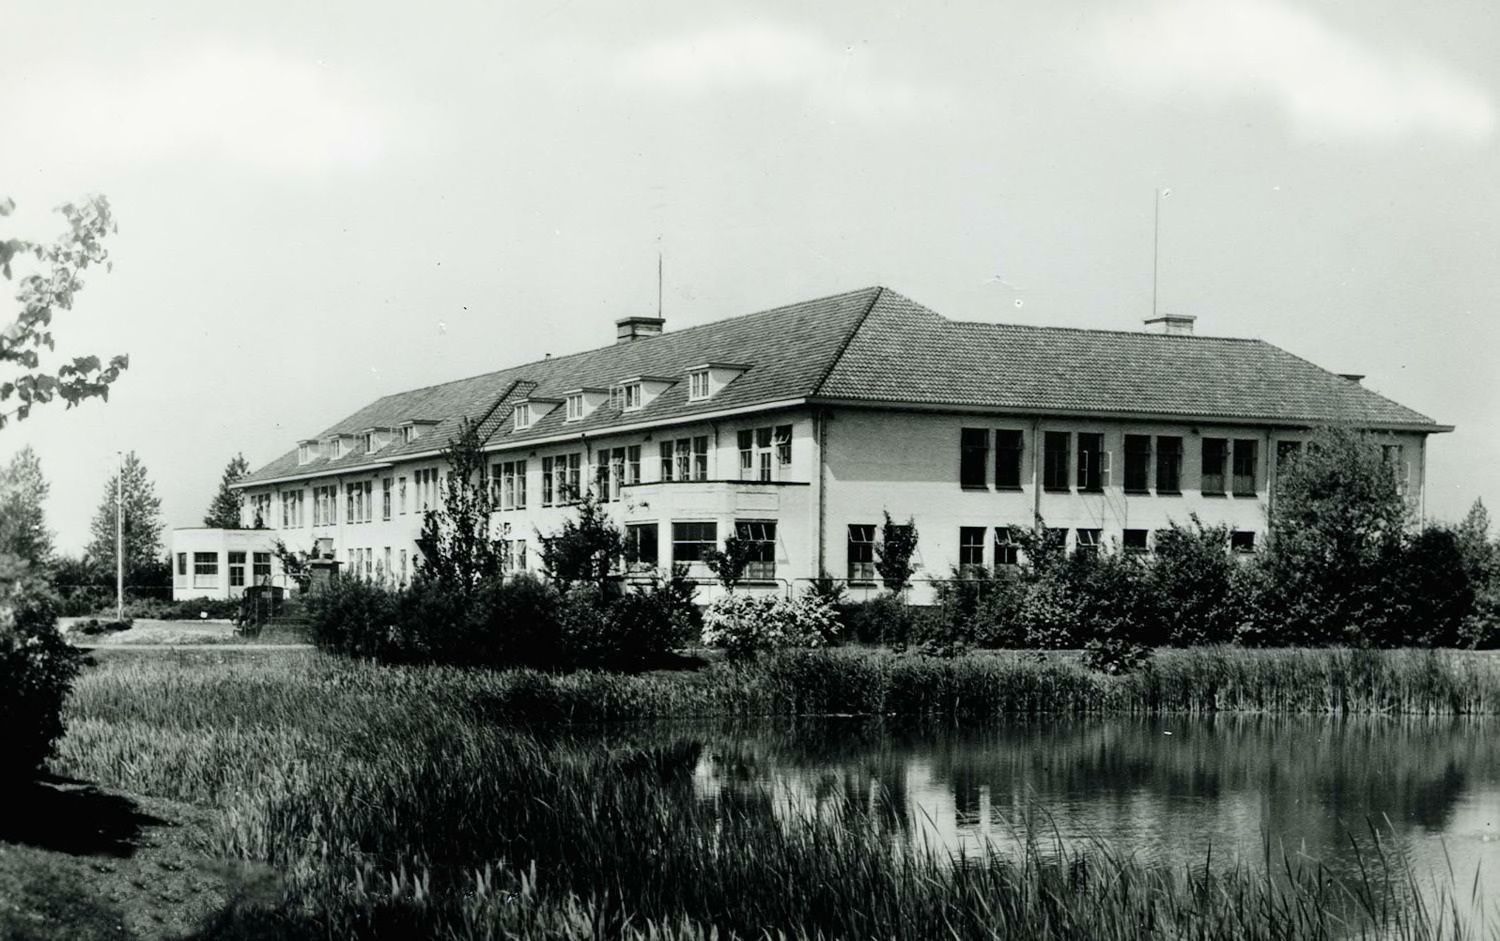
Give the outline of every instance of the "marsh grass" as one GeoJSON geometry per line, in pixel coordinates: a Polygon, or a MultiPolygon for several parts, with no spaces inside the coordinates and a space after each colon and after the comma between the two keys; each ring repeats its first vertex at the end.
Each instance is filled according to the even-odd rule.
{"type": "Polygon", "coordinates": [[[1289,938],[1460,936],[1464,897],[1449,878],[1434,896],[1375,840],[1365,876],[1351,884],[1288,858],[1269,858],[1264,868],[1170,867],[1143,862],[1105,846],[1066,847],[1029,822],[1022,855],[989,852],[961,859],[892,829],[895,816],[852,800],[809,816],[754,790],[701,799],[691,785],[701,746],[691,738],[611,746],[553,720],[836,712],[889,712],[943,716],[1244,709],[1296,711],[1472,711],[1498,703],[1490,662],[1442,656],[1330,652],[1284,655],[1295,668],[1282,681],[1261,665],[1279,654],[1172,654],[1158,658],[1149,674],[1100,678],[1069,662],[993,656],[944,660],[835,653],[789,656],[691,674],[638,676],[499,674],[454,669],[373,667],[305,652],[253,658],[208,654],[106,660],[77,682],[57,770],[123,789],[216,807],[221,819],[204,849],[227,857],[271,863],[286,879],[281,903],[228,909],[209,931],[228,937],[760,937],[765,931],[790,937],[1289,938]]]}

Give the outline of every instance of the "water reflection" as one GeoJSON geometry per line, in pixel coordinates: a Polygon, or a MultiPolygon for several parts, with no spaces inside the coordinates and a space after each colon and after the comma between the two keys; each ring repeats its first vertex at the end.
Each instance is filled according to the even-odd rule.
{"type": "MultiPolygon", "coordinates": [[[[1313,718],[1249,717],[1186,720],[1140,719],[1032,721],[963,728],[835,719],[746,725],[636,728],[629,737],[692,738],[704,746],[692,779],[697,798],[778,815],[833,812],[844,806],[871,810],[907,838],[970,854],[984,850],[1018,853],[1027,821],[1070,846],[1097,839],[1144,860],[1199,868],[1211,850],[1216,864],[1260,866],[1268,845],[1278,867],[1283,853],[1296,860],[1320,862],[1338,876],[1354,880],[1378,850],[1410,862],[1416,873],[1448,876],[1464,898],[1477,874],[1482,888],[1500,868],[1500,751],[1489,745],[1496,723],[1477,719],[1313,718]]],[[[1496,877],[1487,908],[1500,897],[1500,877],[1496,877]]]]}

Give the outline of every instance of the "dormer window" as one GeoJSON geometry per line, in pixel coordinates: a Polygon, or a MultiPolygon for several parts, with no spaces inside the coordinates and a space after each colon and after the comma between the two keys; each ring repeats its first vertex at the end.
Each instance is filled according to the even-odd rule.
{"type": "Polygon", "coordinates": [[[530,427],[531,423],[531,412],[529,403],[522,403],[516,406],[514,414],[514,426],[516,430],[523,430],[530,427]]]}
{"type": "Polygon", "coordinates": [[[401,440],[403,444],[409,444],[417,438],[418,433],[417,426],[409,425],[401,428],[401,440]]]}
{"type": "Polygon", "coordinates": [[[361,443],[365,452],[370,453],[375,450],[375,437],[373,432],[367,432],[361,435],[361,443]]]}
{"type": "Polygon", "coordinates": [[[689,401],[699,401],[709,398],[709,370],[705,368],[690,372],[689,401]]]}
{"type": "Polygon", "coordinates": [[[626,384],[622,387],[623,397],[623,410],[628,411],[639,410],[642,406],[641,384],[638,382],[626,384]]]}
{"type": "Polygon", "coordinates": [[[581,420],[584,416],[585,412],[585,405],[583,392],[568,394],[566,398],[566,421],[572,422],[581,420]]]}
{"type": "Polygon", "coordinates": [[[309,463],[316,455],[315,447],[316,441],[304,441],[299,443],[298,448],[298,465],[309,463]]]}

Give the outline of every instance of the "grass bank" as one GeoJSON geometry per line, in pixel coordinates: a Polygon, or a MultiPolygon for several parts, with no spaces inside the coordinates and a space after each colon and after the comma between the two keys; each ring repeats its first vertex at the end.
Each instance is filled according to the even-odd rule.
{"type": "Polygon", "coordinates": [[[217,821],[203,843],[214,854],[271,864],[283,879],[277,901],[232,906],[211,927],[212,936],[245,937],[758,937],[767,930],[793,937],[1123,938],[1140,936],[1278,938],[1455,936],[1452,912],[1416,903],[1408,872],[1377,860],[1358,884],[1329,883],[1317,868],[1294,863],[1275,881],[1248,871],[1168,870],[1114,854],[1107,847],[1057,848],[1040,843],[1020,859],[953,860],[890,833],[890,818],[853,802],[817,819],[797,818],[764,795],[699,799],[691,786],[700,746],[691,739],[608,747],[555,726],[524,729],[511,720],[779,714],[814,711],[902,711],[967,716],[1032,712],[1224,707],[1225,702],[1306,711],[1365,708],[1404,711],[1493,707],[1496,680],[1486,661],[1415,655],[1310,653],[1295,686],[1276,686],[1262,676],[1282,655],[1200,654],[1162,657],[1156,679],[1095,677],[1075,665],[993,655],[946,661],[846,653],[799,655],[678,675],[553,677],[426,668],[384,669],[301,652],[250,657],[199,652],[153,657],[106,657],[78,681],[57,770],[126,790],[215,808],[217,821]],[[1175,690],[1216,677],[1215,693],[1184,694],[1175,690]],[[1466,680],[1482,685],[1456,701],[1448,686],[1466,680]]]}

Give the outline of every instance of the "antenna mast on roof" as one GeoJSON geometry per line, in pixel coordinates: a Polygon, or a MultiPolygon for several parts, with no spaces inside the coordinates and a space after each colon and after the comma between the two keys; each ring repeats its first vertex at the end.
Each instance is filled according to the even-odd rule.
{"type": "Polygon", "coordinates": [[[1153,319],[1157,317],[1158,277],[1160,212],[1161,201],[1171,195],[1171,188],[1155,189],[1154,210],[1153,261],[1153,289],[1151,314],[1153,319]]]}
{"type": "Polygon", "coordinates": [[[660,245],[660,235],[658,239],[659,246],[658,251],[658,307],[657,314],[658,318],[662,318],[663,272],[663,257],[660,245]]]}

